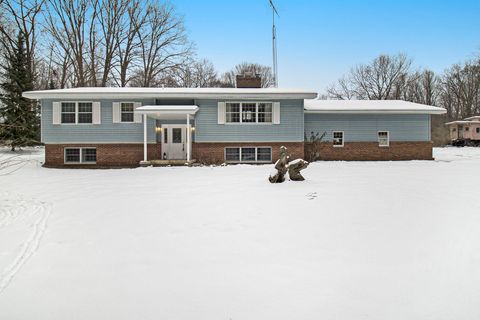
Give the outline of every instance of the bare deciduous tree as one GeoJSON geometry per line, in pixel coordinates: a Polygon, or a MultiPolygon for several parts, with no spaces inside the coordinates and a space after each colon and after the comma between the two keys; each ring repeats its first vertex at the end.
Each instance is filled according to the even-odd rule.
{"type": "Polygon", "coordinates": [[[333,98],[338,99],[364,99],[381,100],[397,98],[405,85],[411,64],[411,60],[406,57],[408,56],[401,54],[393,56],[385,55],[381,55],[372,61],[372,63],[365,65],[358,65],[350,70],[348,75],[339,80],[338,84],[331,87],[327,90],[329,95],[333,98]]]}
{"type": "Polygon", "coordinates": [[[57,0],[48,0],[46,23],[47,29],[54,41],[55,45],[60,48],[56,50],[67,56],[73,69],[74,81],[74,86],[82,87],[88,85],[90,79],[88,79],[88,57],[87,53],[88,43],[88,28],[90,25],[89,17],[97,14],[91,12],[92,8],[92,4],[91,0],[73,0],[69,1],[57,0]]]}
{"type": "Polygon", "coordinates": [[[215,87],[219,86],[218,76],[213,63],[206,59],[196,61],[192,61],[172,71],[171,78],[170,78],[173,82],[173,86],[178,87],[195,87],[199,88],[204,87],[215,87]]]}
{"type": "Polygon", "coordinates": [[[168,71],[178,68],[189,58],[192,53],[192,46],[186,36],[183,20],[175,14],[173,7],[169,4],[152,4],[148,6],[146,22],[138,32],[140,53],[140,67],[136,71],[136,76],[133,82],[135,86],[149,87],[157,85],[160,75],[168,73],[168,71]]]}
{"type": "Polygon", "coordinates": [[[447,109],[447,115],[448,119],[460,119],[478,114],[480,113],[480,61],[468,61],[461,65],[455,65],[445,72],[440,83],[440,105],[447,109]]]}
{"type": "Polygon", "coordinates": [[[274,86],[274,78],[271,67],[255,63],[244,62],[237,65],[232,70],[227,72],[222,75],[221,79],[223,86],[232,87],[236,87],[236,75],[240,75],[246,72],[251,72],[255,74],[259,74],[261,77],[261,85],[263,88],[272,87],[274,86]]]}
{"type": "Polygon", "coordinates": [[[114,62],[112,66],[113,79],[118,86],[123,87],[127,86],[131,79],[130,69],[138,56],[140,44],[138,33],[145,25],[147,16],[147,11],[143,9],[145,3],[141,0],[132,0],[127,3],[126,11],[119,22],[120,26],[117,33],[115,34],[117,45],[116,49],[117,53],[114,57],[114,62]]]}

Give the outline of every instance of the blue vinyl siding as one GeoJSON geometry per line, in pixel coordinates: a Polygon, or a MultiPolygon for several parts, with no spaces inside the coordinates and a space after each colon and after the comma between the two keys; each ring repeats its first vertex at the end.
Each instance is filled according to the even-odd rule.
{"type": "Polygon", "coordinates": [[[332,141],[332,131],[344,131],[344,136],[345,142],[365,142],[378,140],[377,131],[389,131],[390,141],[430,141],[430,115],[416,114],[366,114],[362,115],[358,114],[305,114],[305,132],[308,138],[312,132],[321,134],[326,131],[325,141],[332,141]]]}
{"type": "Polygon", "coordinates": [[[195,118],[195,142],[299,142],[303,141],[304,135],[304,129],[303,118],[304,120],[303,100],[280,100],[280,124],[218,124],[218,100],[201,100],[195,101],[199,108],[195,118]]]}
{"type": "MultiPolygon", "coordinates": [[[[41,124],[42,142],[47,144],[62,143],[143,143],[143,123],[113,123],[113,118],[112,103],[121,101],[101,100],[101,124],[96,125],[92,124],[85,124],[77,125],[71,124],[53,125],[53,115],[52,104],[53,100],[41,100],[41,124]]],[[[156,142],[155,125],[155,120],[148,117],[148,130],[147,134],[149,143],[156,142]]],[[[142,102],[143,105],[153,104],[155,100],[145,100],[133,99],[130,101],[142,102]]]]}

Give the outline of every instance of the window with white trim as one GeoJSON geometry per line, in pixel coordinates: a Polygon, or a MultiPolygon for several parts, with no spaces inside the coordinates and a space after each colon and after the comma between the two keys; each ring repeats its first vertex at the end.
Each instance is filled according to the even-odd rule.
{"type": "Polygon", "coordinates": [[[272,123],[273,115],[273,103],[269,102],[227,102],[225,105],[225,123],[272,123]]]}
{"type": "Polygon", "coordinates": [[[120,105],[120,121],[123,123],[130,123],[134,122],[134,103],[132,102],[122,102],[120,105]]]}
{"type": "Polygon", "coordinates": [[[378,134],[378,142],[380,147],[388,147],[389,145],[389,132],[387,131],[379,131],[378,134]]]}
{"type": "Polygon", "coordinates": [[[272,151],[271,147],[226,147],[225,150],[225,161],[233,163],[270,163],[272,160],[272,151]]]}
{"type": "Polygon", "coordinates": [[[90,102],[79,102],[77,107],[78,111],[78,123],[92,123],[93,117],[93,110],[92,103],[90,102]]]}
{"type": "Polygon", "coordinates": [[[334,131],[333,134],[333,146],[336,147],[343,147],[344,145],[344,132],[342,131],[334,131]]]}
{"type": "Polygon", "coordinates": [[[67,164],[95,164],[96,162],[96,148],[73,148],[69,147],[64,149],[64,162],[67,164]]]}
{"type": "Polygon", "coordinates": [[[71,123],[75,124],[76,122],[76,103],[72,102],[62,102],[61,105],[61,123],[63,123],[67,124],[71,123]]]}
{"type": "Polygon", "coordinates": [[[61,124],[93,124],[93,102],[61,102],[61,124]]]}

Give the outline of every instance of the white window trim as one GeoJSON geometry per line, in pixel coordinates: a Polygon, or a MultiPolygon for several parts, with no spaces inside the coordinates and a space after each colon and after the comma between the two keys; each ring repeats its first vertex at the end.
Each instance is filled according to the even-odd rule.
{"type": "Polygon", "coordinates": [[[224,161],[227,163],[237,164],[242,163],[258,164],[271,163],[272,161],[272,147],[270,146],[229,146],[224,148],[224,161]],[[255,150],[255,160],[251,161],[242,161],[242,148],[254,148],[255,150]],[[239,160],[237,161],[227,161],[226,158],[226,150],[229,148],[238,148],[239,150],[239,160]],[[270,159],[268,160],[263,160],[259,161],[257,160],[258,156],[258,148],[266,148],[270,149],[270,159]]]}
{"type": "MultiPolygon", "coordinates": [[[[95,164],[98,162],[88,161],[82,161],[83,155],[83,150],[86,149],[95,149],[96,151],[96,147],[64,147],[64,164],[69,165],[88,164],[95,164]],[[79,157],[79,162],[70,162],[66,161],[66,150],[68,149],[78,149],[80,150],[79,157]]],[[[96,157],[98,156],[96,153],[96,157]]]]}
{"type": "Polygon", "coordinates": [[[274,102],[272,101],[225,101],[225,122],[223,122],[227,125],[273,125],[274,121],[274,102]],[[254,103],[256,104],[255,111],[256,118],[256,122],[243,122],[242,111],[242,104],[245,103],[254,103]],[[272,115],[271,120],[270,122],[258,122],[258,105],[261,103],[267,103],[271,104],[272,108],[271,115],[272,115]],[[227,104],[236,104],[236,103],[240,104],[240,110],[239,114],[240,118],[240,122],[228,122],[227,119],[227,104]]]}
{"type": "Polygon", "coordinates": [[[379,147],[389,147],[390,145],[390,135],[389,131],[383,130],[379,131],[377,131],[377,139],[379,147]],[[387,144],[385,145],[380,145],[380,135],[379,137],[380,132],[386,132],[387,134],[387,144]]]}
{"type": "Polygon", "coordinates": [[[93,114],[94,102],[92,101],[60,101],[60,125],[93,125],[93,114]],[[90,123],[80,123],[78,122],[79,116],[79,103],[91,103],[92,105],[92,122],[90,123]],[[75,123],[63,123],[62,120],[62,113],[63,115],[62,108],[62,104],[65,103],[75,103],[75,123]]]}
{"type": "Polygon", "coordinates": [[[119,104],[120,109],[119,112],[120,112],[119,117],[119,123],[124,123],[129,124],[136,123],[135,120],[135,103],[137,102],[131,101],[123,101],[119,102],[120,106],[119,104]],[[128,103],[133,105],[133,120],[131,121],[122,121],[122,104],[126,104],[128,103]]]}
{"type": "Polygon", "coordinates": [[[332,131],[332,143],[333,147],[335,147],[339,148],[344,147],[345,141],[345,135],[344,131],[332,131]],[[334,142],[335,137],[334,139],[335,132],[336,133],[342,133],[342,144],[340,145],[335,145],[334,142]]]}

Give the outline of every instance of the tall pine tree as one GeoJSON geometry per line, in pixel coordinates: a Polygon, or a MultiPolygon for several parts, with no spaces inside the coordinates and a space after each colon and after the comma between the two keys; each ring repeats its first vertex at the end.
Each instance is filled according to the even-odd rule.
{"type": "Polygon", "coordinates": [[[13,152],[15,148],[35,143],[37,140],[39,128],[38,108],[36,103],[26,98],[22,97],[22,93],[34,89],[34,76],[32,70],[32,61],[26,56],[24,35],[20,32],[17,37],[17,41],[12,44],[11,54],[5,54],[4,59],[4,64],[1,71],[2,73],[0,87],[2,89],[0,93],[0,118],[2,121],[0,124],[0,140],[10,145],[13,152]]]}

